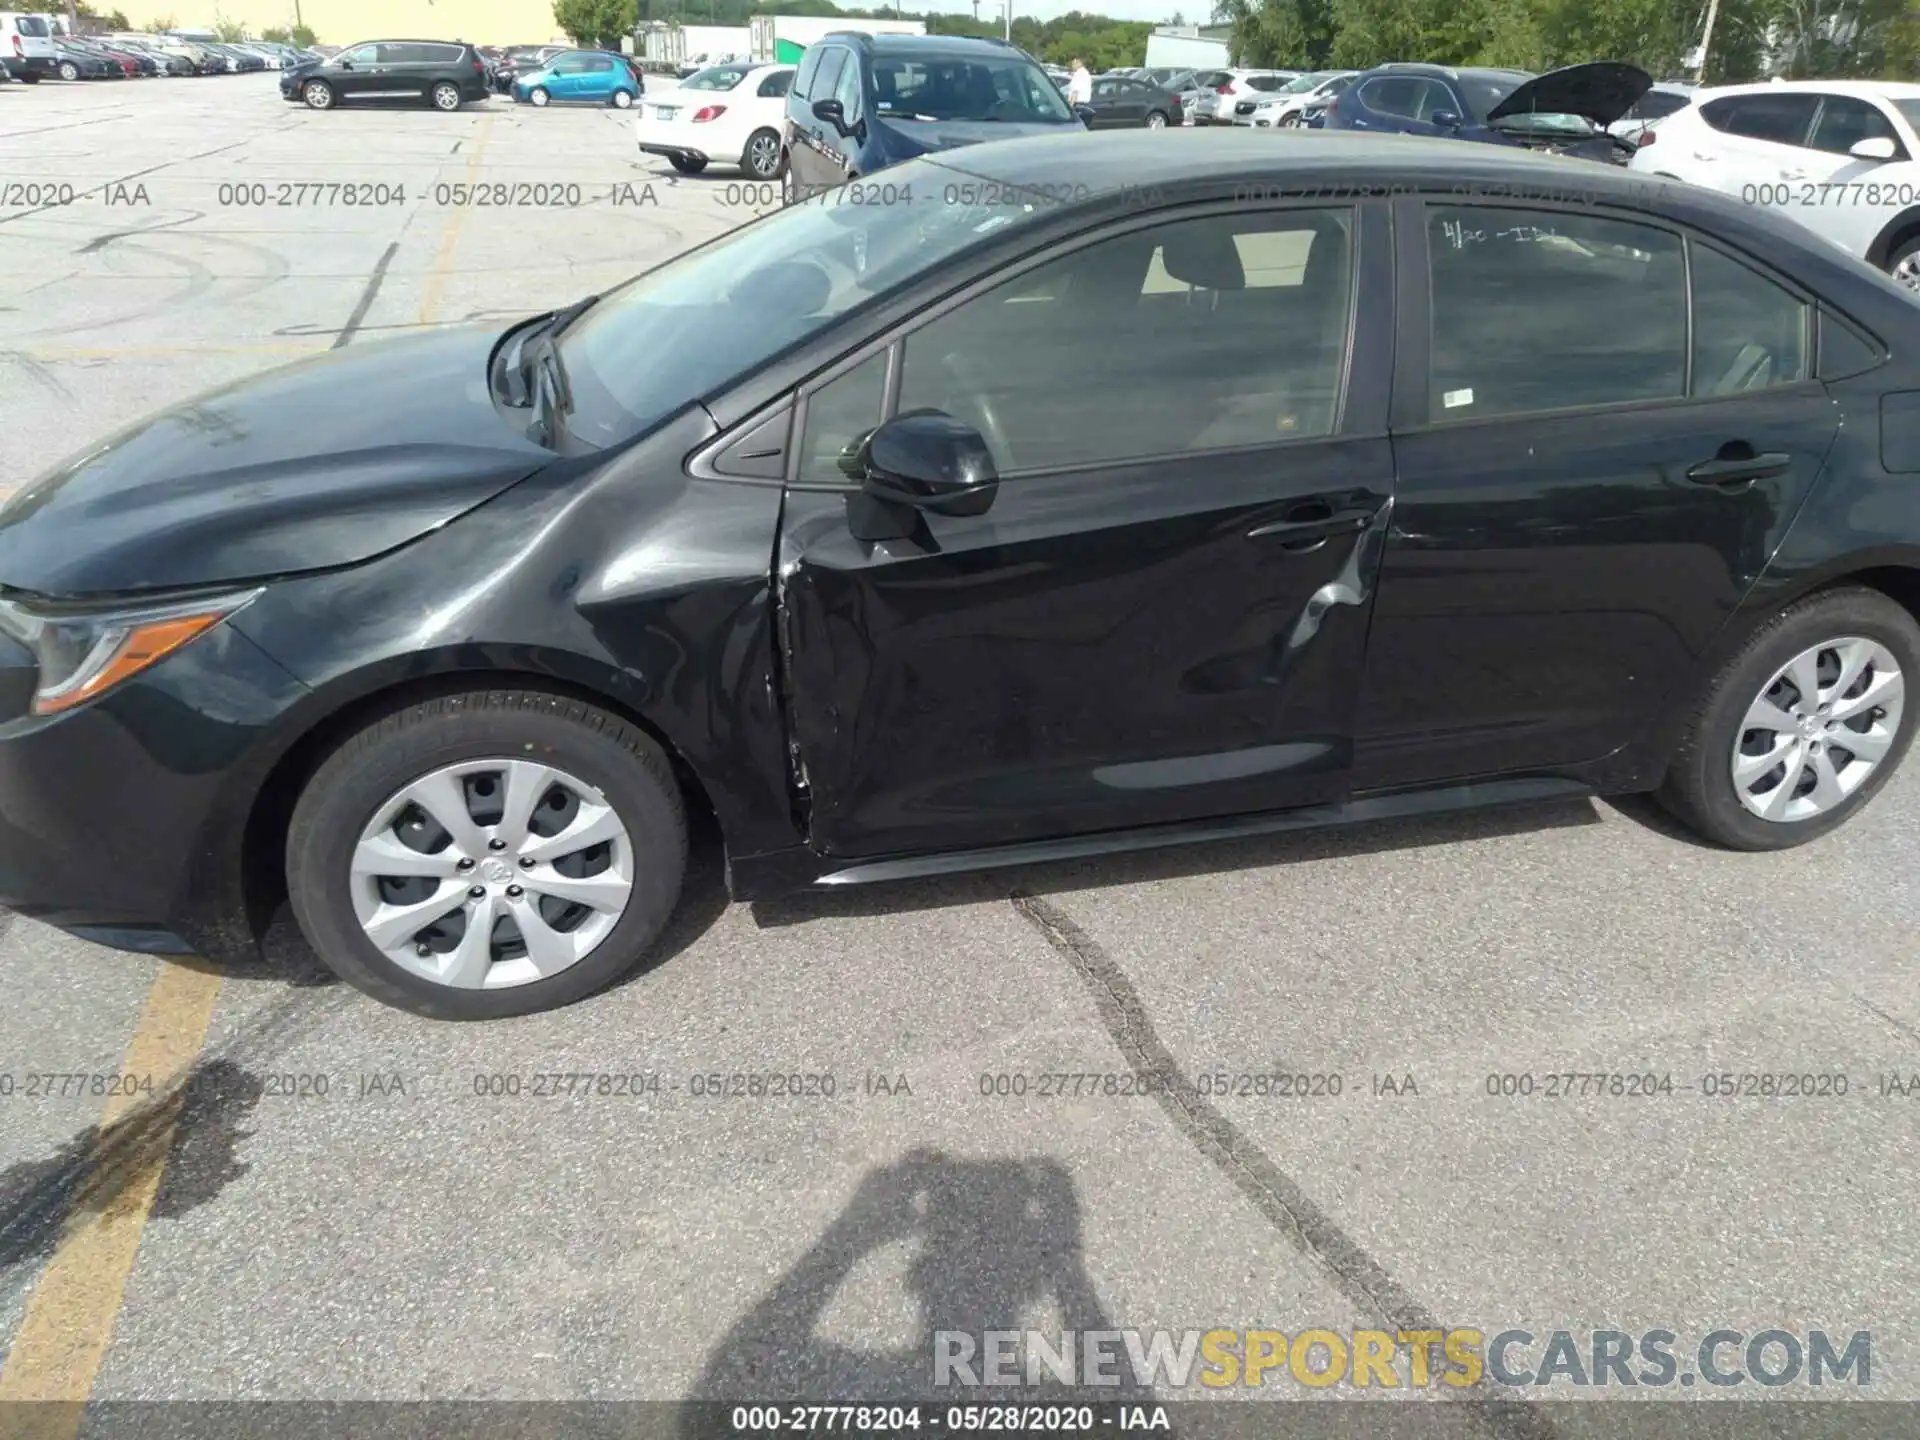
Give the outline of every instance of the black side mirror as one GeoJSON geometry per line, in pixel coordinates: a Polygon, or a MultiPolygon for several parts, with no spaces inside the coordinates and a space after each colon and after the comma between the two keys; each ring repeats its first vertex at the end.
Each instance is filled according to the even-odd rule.
{"type": "Polygon", "coordinates": [[[1072,107],[1075,115],[1085,126],[1091,128],[1095,118],[1096,113],[1091,106],[1084,104],[1076,104],[1072,107]]]}
{"type": "Polygon", "coordinates": [[[1448,110],[1435,110],[1429,117],[1430,123],[1441,128],[1458,128],[1461,123],[1461,117],[1455,112],[1448,110]]]}
{"type": "Polygon", "coordinates": [[[812,113],[816,119],[834,126],[837,132],[843,135],[847,133],[843,106],[840,100],[829,98],[812,102],[812,113]]]}
{"type": "Polygon", "coordinates": [[[904,412],[868,434],[845,467],[861,481],[861,503],[851,509],[856,539],[904,538],[914,532],[918,511],[957,517],[977,516],[988,511],[997,492],[998,474],[985,440],[974,428],[936,409],[904,412]]]}

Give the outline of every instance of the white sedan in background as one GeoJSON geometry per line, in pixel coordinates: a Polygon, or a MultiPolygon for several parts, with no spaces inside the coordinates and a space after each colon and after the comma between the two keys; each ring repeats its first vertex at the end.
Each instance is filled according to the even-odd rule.
{"type": "Polygon", "coordinates": [[[1839,247],[1889,273],[1899,283],[1920,292],[1920,84],[1864,81],[1797,81],[1723,87],[1693,91],[1693,103],[1666,117],[1644,135],[1630,163],[1632,170],[1689,181],[1785,214],[1839,247]]]}
{"type": "Polygon", "coordinates": [[[793,66],[736,61],[708,67],[688,77],[672,90],[647,91],[637,106],[633,123],[641,152],[663,156],[682,174],[699,174],[710,163],[734,165],[755,180],[772,180],[780,176],[786,99],[795,71],[793,66]]]}

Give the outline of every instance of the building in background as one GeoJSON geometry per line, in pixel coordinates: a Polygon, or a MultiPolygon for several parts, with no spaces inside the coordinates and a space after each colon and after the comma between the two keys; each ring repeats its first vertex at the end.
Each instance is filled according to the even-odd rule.
{"type": "Polygon", "coordinates": [[[1229,40],[1232,26],[1165,25],[1157,27],[1148,36],[1144,65],[1149,68],[1176,67],[1196,69],[1223,69],[1231,67],[1229,40]]]}

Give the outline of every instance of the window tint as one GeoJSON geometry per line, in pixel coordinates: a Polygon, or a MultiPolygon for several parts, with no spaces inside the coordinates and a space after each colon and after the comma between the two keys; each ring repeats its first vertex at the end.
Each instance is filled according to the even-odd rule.
{"type": "Polygon", "coordinates": [[[814,393],[808,401],[798,480],[803,483],[847,484],[853,477],[841,468],[841,462],[880,421],[888,351],[882,350],[814,393]]]}
{"type": "MultiPolygon", "coordinates": [[[[1118,92],[1120,82],[1116,80],[1102,79],[1094,81],[1093,93],[1096,97],[1105,98],[1115,96],[1118,92]]],[[[886,108],[883,102],[882,109],[886,108]]]]}
{"type": "MultiPolygon", "coordinates": [[[[1037,65],[1019,56],[970,59],[910,60],[882,55],[872,62],[876,112],[894,119],[971,120],[1009,122],[1064,121],[1073,118],[1060,91],[1037,65]]],[[[1102,98],[1119,95],[1127,81],[1118,76],[1095,80],[1094,93],[1102,98]]]]}
{"type": "Polygon", "coordinates": [[[774,73],[764,78],[760,84],[757,94],[762,97],[779,97],[787,95],[795,80],[795,73],[789,70],[774,73]]]}
{"type": "Polygon", "coordinates": [[[589,57],[583,61],[583,68],[586,72],[595,73],[607,72],[613,70],[613,61],[606,57],[589,57]]]}
{"type": "Polygon", "coordinates": [[[51,33],[46,21],[41,16],[28,14],[14,16],[14,27],[22,36],[39,37],[47,37],[51,33]]]}
{"type": "Polygon", "coordinates": [[[1825,97],[1809,142],[1812,148],[1836,154],[1846,154],[1860,141],[1872,138],[1888,138],[1900,144],[1895,128],[1878,106],[1860,98],[1830,95],[1825,97]]]}
{"type": "Polygon", "coordinates": [[[828,47],[823,57],[809,94],[810,99],[823,99],[831,97],[836,93],[840,80],[850,54],[843,46],[828,47]]]}
{"type": "Polygon", "coordinates": [[[1682,396],[1687,348],[1686,262],[1680,237],[1654,228],[1586,214],[1438,205],[1429,209],[1429,242],[1433,274],[1432,413],[1435,419],[1464,419],[1682,396]]]}
{"type": "Polygon", "coordinates": [[[1624,119],[1636,121],[1645,121],[1664,118],[1684,108],[1691,103],[1690,97],[1675,92],[1649,91],[1628,112],[1624,119]]]}
{"type": "Polygon", "coordinates": [[[1531,76],[1517,72],[1509,74],[1494,73],[1465,74],[1460,77],[1460,84],[1475,117],[1483,119],[1531,76]]]}
{"type": "Polygon", "coordinates": [[[1365,106],[1376,113],[1411,119],[1417,114],[1426,83],[1417,77],[1393,76],[1376,78],[1364,86],[1359,97],[1365,106]]]}
{"type": "Polygon", "coordinates": [[[1248,78],[1246,84],[1252,89],[1265,92],[1279,91],[1286,82],[1286,77],[1275,75],[1257,75],[1248,78]]]}
{"type": "Polygon", "coordinates": [[[820,63],[822,52],[819,47],[815,46],[807,49],[802,56],[793,83],[792,92],[802,98],[807,98],[811,92],[810,88],[820,63]]]}
{"type": "Polygon", "coordinates": [[[738,85],[752,67],[745,64],[735,64],[710,67],[697,72],[681,83],[681,88],[694,90],[715,91],[729,90],[738,85]]]}
{"type": "Polygon", "coordinates": [[[1757,94],[1729,97],[1713,101],[1702,107],[1702,115],[1715,128],[1731,134],[1788,145],[1803,144],[1817,107],[1817,96],[1790,94],[1757,94]]]}
{"type": "Polygon", "coordinates": [[[370,66],[380,62],[380,47],[374,44],[367,44],[348,51],[338,58],[358,67],[370,66]]]}
{"type": "Polygon", "coordinates": [[[1810,377],[1810,307],[1774,282],[1742,263],[1697,243],[1692,248],[1694,323],[1694,394],[1721,395],[1794,383],[1810,377]]]}
{"type": "Polygon", "coordinates": [[[979,429],[1003,473],[1253,445],[1327,434],[1334,430],[1345,356],[1351,263],[1351,213],[1343,209],[1233,213],[1154,226],[1105,240],[1038,266],[932,322],[906,339],[900,408],[937,407],[979,429]]]}

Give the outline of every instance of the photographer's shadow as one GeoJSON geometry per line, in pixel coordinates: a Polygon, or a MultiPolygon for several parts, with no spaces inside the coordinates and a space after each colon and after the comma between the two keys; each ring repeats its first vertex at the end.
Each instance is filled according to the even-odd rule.
{"type": "MultiPolygon", "coordinates": [[[[1122,1347],[1111,1344],[1104,1371],[1120,1384],[1069,1386],[1041,1367],[1032,1376],[1023,1360],[1006,1365],[1020,1383],[969,1385],[935,1373],[936,1337],[942,1332],[963,1334],[973,1341],[970,1352],[948,1340],[946,1354],[964,1356],[973,1375],[985,1381],[993,1358],[985,1352],[984,1332],[1039,1329],[1057,1346],[1060,1333],[1111,1329],[1084,1267],[1079,1206],[1069,1172],[1047,1160],[972,1161],[917,1150],[897,1164],[868,1174],[848,1206],[813,1247],[727,1335],[711,1356],[690,1398],[699,1403],[934,1401],[941,1404],[1074,1403],[1151,1400],[1151,1388],[1134,1384],[1122,1347]],[[916,1314],[910,1343],[871,1349],[826,1339],[819,1322],[860,1261],[895,1244],[912,1248],[905,1278],[916,1314]]],[[[699,1404],[689,1408],[683,1434],[705,1434],[699,1404]]],[[[1080,1380],[1078,1353],[1069,1352],[1080,1380]]]]}

